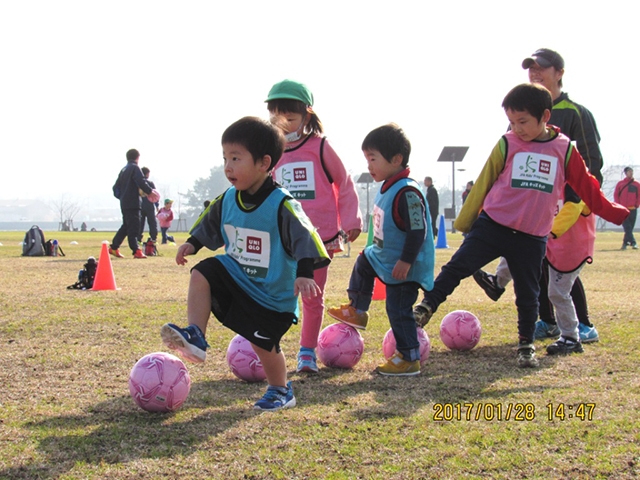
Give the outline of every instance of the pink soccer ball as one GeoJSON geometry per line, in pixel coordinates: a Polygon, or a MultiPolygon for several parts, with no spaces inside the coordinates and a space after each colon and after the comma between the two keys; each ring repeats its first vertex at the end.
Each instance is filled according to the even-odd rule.
{"type": "Polygon", "coordinates": [[[482,331],[480,322],[477,317],[468,311],[461,310],[457,310],[451,312],[444,317],[441,323],[440,330],[440,337],[443,343],[450,349],[463,351],[470,350],[476,346],[480,339],[482,331]]]}
{"type": "Polygon", "coordinates": [[[342,323],[337,323],[324,328],[319,334],[317,350],[318,356],[321,362],[325,365],[329,367],[349,369],[354,367],[359,361],[363,353],[364,347],[364,340],[357,329],[342,323]]]}
{"type": "Polygon", "coordinates": [[[187,398],[190,390],[191,380],[187,369],[182,361],[177,357],[171,354],[163,352],[156,352],[144,356],[135,364],[130,373],[129,380],[129,391],[135,403],[143,409],[150,412],[170,412],[179,409],[187,398]]]}
{"type": "Polygon", "coordinates": [[[249,341],[240,335],[236,335],[230,342],[228,348],[226,357],[229,367],[234,375],[238,378],[247,382],[260,382],[266,380],[266,374],[262,364],[252,347],[249,341]]]}
{"type": "MultiPolygon", "coordinates": [[[[430,340],[425,330],[421,327],[417,327],[417,331],[419,343],[420,361],[421,366],[424,366],[429,356],[431,345],[430,340]]],[[[389,329],[385,335],[382,343],[383,353],[386,359],[391,358],[396,350],[397,344],[392,329],[389,329]]]]}
{"type": "Polygon", "coordinates": [[[151,193],[147,195],[147,198],[149,202],[154,203],[159,202],[159,201],[161,197],[160,193],[157,190],[153,189],[151,193]]]}

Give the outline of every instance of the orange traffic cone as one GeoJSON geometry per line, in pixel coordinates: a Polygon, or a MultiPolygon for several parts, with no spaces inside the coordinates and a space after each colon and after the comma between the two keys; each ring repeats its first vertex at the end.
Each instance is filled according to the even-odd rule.
{"type": "Polygon", "coordinates": [[[94,281],[92,290],[117,290],[114,274],[108,249],[109,241],[103,241],[102,248],[94,281]]]}
{"type": "Polygon", "coordinates": [[[372,298],[372,300],[385,300],[386,298],[386,288],[385,284],[376,277],[374,281],[374,288],[372,298]]]}

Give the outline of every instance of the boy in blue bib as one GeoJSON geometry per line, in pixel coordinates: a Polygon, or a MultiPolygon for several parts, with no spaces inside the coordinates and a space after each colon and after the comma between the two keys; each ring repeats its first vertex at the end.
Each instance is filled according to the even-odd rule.
{"type": "Polygon", "coordinates": [[[408,164],[411,146],[402,129],[393,123],[378,128],[369,133],[363,142],[362,149],[367,160],[369,172],[375,182],[384,182],[376,196],[373,215],[374,240],[355,261],[347,292],[351,303],[327,310],[330,316],[353,327],[363,329],[367,324],[375,277],[386,284],[386,311],[396,340],[397,350],[387,362],[377,367],[378,374],[393,376],[410,376],[420,374],[420,356],[416,322],[412,310],[420,288],[427,290],[432,289],[435,257],[432,227],[426,201],[418,183],[410,178],[408,164]]]}
{"type": "Polygon", "coordinates": [[[207,345],[205,335],[211,311],[222,324],[249,340],[264,368],[269,386],[266,393],[254,406],[257,410],[276,410],[295,406],[296,402],[291,385],[287,380],[286,360],[278,342],[297,319],[299,294],[308,297],[318,295],[320,290],[313,278],[313,269],[325,267],[330,260],[321,240],[297,201],[272,180],[271,171],[284,151],[285,140],[280,130],[266,121],[253,117],[246,117],[229,126],[222,136],[222,142],[225,174],[232,186],[209,205],[191,230],[191,237],[177,250],[176,263],[186,265],[188,255],[193,255],[204,246],[212,250],[224,247],[225,253],[201,261],[191,270],[187,306],[188,325],[185,329],[169,323],[161,328],[163,343],[189,361],[199,363],[205,362],[207,345]]]}

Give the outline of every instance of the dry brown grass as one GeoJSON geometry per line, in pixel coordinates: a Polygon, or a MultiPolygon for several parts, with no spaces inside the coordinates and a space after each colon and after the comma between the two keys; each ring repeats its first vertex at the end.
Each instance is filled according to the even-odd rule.
{"type": "MultiPolygon", "coordinates": [[[[595,263],[582,270],[593,320],[603,340],[585,347],[585,354],[561,358],[546,357],[540,341],[541,368],[532,371],[515,368],[514,349],[516,334],[512,289],[497,303],[489,301],[471,279],[465,280],[426,328],[432,341],[432,354],[421,377],[406,379],[381,378],[371,373],[382,357],[380,343],[388,327],[383,302],[373,302],[363,358],[352,372],[323,368],[318,376],[293,374],[299,327],[293,327],[284,342],[299,407],[266,415],[253,412],[252,404],[263,392],[264,384],[244,384],[231,375],[225,363],[226,347],[233,334],[212,320],[207,337],[211,347],[205,366],[189,366],[193,388],[184,408],[172,415],[147,414],[136,407],[128,396],[127,381],[130,369],[141,355],[163,349],[158,332],[165,321],[184,323],[189,269],[174,265],[175,247],[160,247],[162,256],[145,260],[113,259],[118,291],[88,292],[66,290],[89,255],[99,256],[101,240],[112,236],[105,233],[55,233],[68,255],[62,258],[21,258],[19,246],[23,233],[0,233],[0,347],[0,478],[32,479],[227,478],[636,478],[640,473],[638,414],[640,395],[638,336],[640,252],[618,250],[621,233],[600,234],[595,263]],[[443,315],[454,308],[473,311],[483,322],[483,338],[477,348],[468,353],[449,352],[438,339],[438,324],[443,315]],[[435,421],[436,404],[461,405],[467,403],[476,411],[481,403],[501,406],[532,404],[536,415],[531,421],[472,419],[435,421]],[[592,420],[546,418],[548,404],[595,403],[592,420]]],[[[331,268],[327,305],[342,302],[357,247],[350,258],[336,258],[331,268]]],[[[460,235],[447,235],[451,249],[437,250],[438,270],[460,243],[460,235]]]]}

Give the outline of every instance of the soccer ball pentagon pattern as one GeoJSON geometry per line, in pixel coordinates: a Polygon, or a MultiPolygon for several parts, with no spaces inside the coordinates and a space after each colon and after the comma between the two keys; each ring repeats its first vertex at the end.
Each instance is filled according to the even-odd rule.
{"type": "Polygon", "coordinates": [[[348,369],[353,368],[359,361],[363,353],[364,347],[364,339],[356,329],[348,325],[341,323],[337,323],[324,328],[319,334],[317,350],[318,356],[321,362],[325,365],[329,367],[348,369]]]}
{"type": "Polygon", "coordinates": [[[163,352],[155,352],[144,356],[135,364],[130,373],[129,380],[129,391],[134,402],[143,409],[150,412],[170,412],[179,409],[187,398],[190,390],[191,380],[187,369],[182,361],[177,357],[171,354],[163,352]]]}
{"type": "MultiPolygon", "coordinates": [[[[420,358],[420,363],[423,367],[429,357],[431,345],[430,340],[425,330],[421,327],[417,327],[417,331],[419,344],[420,358]]],[[[395,337],[391,328],[389,329],[384,336],[382,344],[383,352],[386,359],[391,358],[396,350],[397,346],[395,337]]]]}
{"type": "Polygon", "coordinates": [[[450,349],[463,351],[470,350],[476,346],[480,339],[482,331],[480,322],[477,317],[468,311],[461,310],[457,310],[451,312],[444,317],[441,323],[440,330],[440,337],[443,343],[450,349]]]}
{"type": "Polygon", "coordinates": [[[247,382],[260,382],[266,380],[266,374],[262,364],[257,355],[254,351],[249,341],[240,335],[236,335],[230,342],[227,350],[226,359],[229,367],[234,375],[238,378],[247,382]]]}

